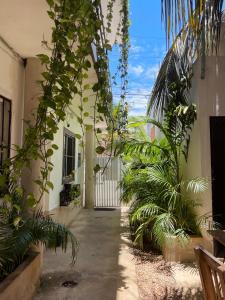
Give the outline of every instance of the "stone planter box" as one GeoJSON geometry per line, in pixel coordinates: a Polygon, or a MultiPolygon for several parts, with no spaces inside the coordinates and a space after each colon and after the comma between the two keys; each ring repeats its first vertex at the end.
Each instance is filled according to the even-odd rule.
{"type": "Polygon", "coordinates": [[[162,249],[162,252],[165,260],[169,262],[192,262],[196,260],[194,252],[194,248],[198,245],[203,245],[203,247],[205,243],[203,238],[198,236],[191,236],[189,242],[182,245],[178,240],[176,236],[168,236],[162,249]]]}
{"type": "Polygon", "coordinates": [[[17,267],[14,272],[7,276],[0,284],[0,300],[33,300],[37,288],[39,284],[40,275],[41,271],[41,262],[42,264],[41,254],[36,252],[31,252],[22,264],[17,267]]]}

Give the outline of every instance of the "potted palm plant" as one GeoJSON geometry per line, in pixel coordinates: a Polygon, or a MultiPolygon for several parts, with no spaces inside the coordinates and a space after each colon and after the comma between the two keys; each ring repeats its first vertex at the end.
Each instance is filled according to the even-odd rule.
{"type": "MultiPolygon", "coordinates": [[[[182,172],[183,161],[188,157],[188,145],[190,137],[190,131],[196,117],[196,110],[194,105],[183,105],[172,102],[169,106],[165,114],[163,124],[154,120],[148,119],[144,122],[151,123],[161,131],[161,138],[153,141],[147,138],[144,140],[131,140],[123,144],[123,153],[130,163],[124,175],[121,185],[123,192],[121,200],[125,202],[131,202],[130,213],[130,221],[135,237],[135,241],[139,246],[143,247],[147,238],[153,241],[156,245],[162,249],[164,256],[167,260],[186,261],[194,259],[193,245],[203,242],[201,235],[201,219],[197,216],[196,209],[200,204],[197,198],[197,194],[206,190],[207,186],[207,181],[203,178],[184,179],[182,172]]],[[[129,126],[138,126],[138,122],[131,124],[129,126]]],[[[177,86],[173,86],[173,92],[177,86]]]]}
{"type": "Polygon", "coordinates": [[[38,284],[40,275],[42,258],[40,253],[42,245],[56,249],[58,241],[60,238],[62,250],[66,251],[69,241],[72,247],[72,260],[74,263],[77,246],[77,241],[71,232],[64,226],[53,221],[49,215],[44,213],[39,209],[34,210],[30,212],[27,206],[21,207],[23,192],[22,188],[16,188],[11,198],[4,199],[0,206],[0,297],[2,300],[15,299],[33,299],[34,294],[38,284]]]}

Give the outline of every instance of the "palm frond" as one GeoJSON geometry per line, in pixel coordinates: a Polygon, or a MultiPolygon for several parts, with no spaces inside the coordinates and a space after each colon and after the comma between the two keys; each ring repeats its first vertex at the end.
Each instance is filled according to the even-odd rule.
{"type": "Polygon", "coordinates": [[[174,179],[169,176],[169,173],[168,175],[165,166],[164,168],[159,164],[155,164],[154,166],[147,168],[148,172],[148,182],[154,183],[155,184],[159,186],[162,191],[164,190],[168,191],[170,190],[174,190],[174,179]]]}
{"type": "Polygon", "coordinates": [[[176,228],[176,220],[174,216],[170,213],[166,212],[165,213],[159,214],[155,219],[154,224],[152,228],[152,233],[154,237],[156,242],[160,247],[164,244],[165,240],[168,235],[174,235],[176,228]]]}
{"type": "Polygon", "coordinates": [[[169,43],[171,36],[176,36],[181,29],[185,26],[189,27],[193,33],[193,37],[197,44],[201,43],[204,38],[204,43],[207,50],[212,49],[210,50],[217,49],[218,44],[220,35],[220,31],[222,12],[224,0],[205,0],[201,1],[195,0],[176,0],[170,1],[166,0],[162,0],[162,16],[165,26],[167,37],[168,44],[169,43]],[[206,35],[202,36],[205,31],[206,35]]]}
{"type": "Polygon", "coordinates": [[[190,192],[197,194],[197,193],[201,193],[206,191],[208,187],[208,180],[205,178],[200,177],[196,177],[190,180],[184,181],[182,184],[182,186],[185,186],[187,191],[190,192]]]}
{"type": "Polygon", "coordinates": [[[142,250],[144,247],[144,238],[149,234],[151,234],[150,230],[148,229],[149,223],[149,221],[146,221],[139,225],[135,233],[135,240],[134,242],[139,245],[139,246],[142,250]]]}
{"type": "Polygon", "coordinates": [[[134,223],[139,222],[147,219],[150,223],[150,219],[155,217],[156,216],[160,213],[164,211],[163,209],[154,203],[148,203],[141,206],[132,214],[131,218],[131,222],[134,223]]]}
{"type": "Polygon", "coordinates": [[[161,66],[152,91],[151,96],[148,103],[147,111],[147,115],[153,115],[160,120],[162,120],[164,113],[167,109],[172,101],[177,106],[180,104],[185,105],[189,105],[191,101],[190,100],[189,90],[190,88],[190,80],[192,76],[192,67],[193,61],[196,56],[195,52],[190,45],[192,32],[185,27],[176,38],[172,45],[168,51],[163,61],[161,66]]]}
{"type": "Polygon", "coordinates": [[[27,253],[32,245],[36,244],[41,243],[47,247],[51,246],[50,245],[56,249],[56,248],[60,240],[61,246],[63,251],[66,251],[69,241],[71,245],[71,250],[72,262],[75,263],[76,254],[78,246],[78,242],[72,233],[63,225],[54,222],[50,216],[45,214],[41,211],[37,211],[31,215],[27,215],[23,216],[17,226],[15,226],[8,221],[3,218],[0,222],[0,270],[0,279],[4,278],[7,274],[11,272],[23,261],[24,257],[27,253]]]}

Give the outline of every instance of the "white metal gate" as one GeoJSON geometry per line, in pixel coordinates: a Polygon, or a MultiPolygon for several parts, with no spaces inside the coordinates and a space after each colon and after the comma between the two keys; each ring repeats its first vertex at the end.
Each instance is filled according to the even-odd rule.
{"type": "Polygon", "coordinates": [[[120,207],[120,200],[121,190],[119,186],[119,181],[121,180],[122,170],[122,164],[120,158],[116,157],[109,158],[108,156],[98,156],[95,163],[100,165],[101,169],[96,175],[96,188],[95,207],[120,207]],[[103,173],[104,167],[105,169],[103,173]]]}

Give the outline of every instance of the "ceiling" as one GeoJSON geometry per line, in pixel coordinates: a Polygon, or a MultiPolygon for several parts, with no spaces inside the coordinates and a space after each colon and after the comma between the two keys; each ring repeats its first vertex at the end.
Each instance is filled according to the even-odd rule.
{"type": "MultiPolygon", "coordinates": [[[[42,44],[43,40],[50,42],[51,40],[51,21],[47,13],[48,7],[46,0],[1,0],[0,19],[0,35],[18,54],[24,58],[33,57],[40,53],[47,52],[47,50],[42,44]]],[[[107,37],[113,45],[114,43],[119,20],[119,12],[121,5],[121,0],[116,0],[115,2],[112,25],[112,33],[107,37]]],[[[107,13],[107,5],[109,0],[102,0],[102,10],[104,17],[107,13]]]]}
{"type": "Polygon", "coordinates": [[[51,40],[51,22],[46,11],[47,11],[48,7],[45,0],[1,0],[0,19],[0,35],[20,56],[24,57],[33,57],[38,54],[46,51],[43,47],[41,42],[44,38],[47,42],[51,40]]]}

